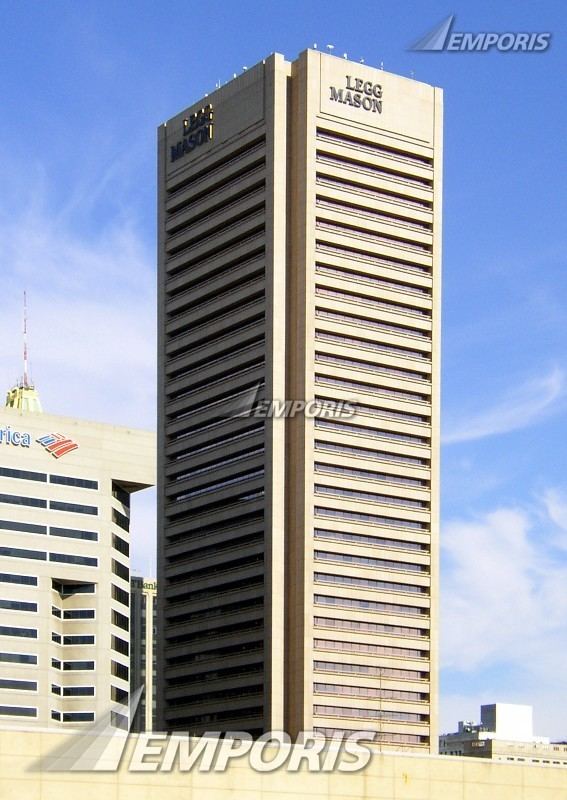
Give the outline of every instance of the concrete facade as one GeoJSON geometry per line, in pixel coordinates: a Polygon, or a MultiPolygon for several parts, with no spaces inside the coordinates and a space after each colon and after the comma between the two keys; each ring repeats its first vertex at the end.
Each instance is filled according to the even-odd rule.
{"type": "Polygon", "coordinates": [[[257,734],[267,730],[372,731],[382,748],[437,749],[437,662],[442,93],[432,86],[314,51],[307,51],[291,64],[276,54],[176,116],[159,129],[159,383],[158,518],[164,521],[158,538],[159,628],[164,637],[158,672],[158,728],[168,730],[242,729],[257,734]],[[259,398],[346,401],[357,406],[351,419],[234,417],[234,410],[253,392],[259,398]]]}
{"type": "MultiPolygon", "coordinates": [[[[377,753],[362,771],[355,773],[289,773],[282,769],[270,774],[255,773],[244,759],[235,760],[224,773],[181,772],[175,768],[170,772],[128,772],[124,765],[129,764],[136,737],[131,737],[121,768],[118,772],[49,772],[47,768],[55,750],[60,752],[73,745],[72,736],[54,733],[0,731],[0,800],[24,797],[28,800],[70,800],[79,796],[84,800],[138,800],[142,797],[146,800],[233,800],[288,800],[293,797],[314,800],[483,800],[562,800],[567,797],[566,770],[552,767],[494,763],[479,759],[377,753]]],[[[147,762],[158,760],[148,755],[147,762]]]]}
{"type": "MultiPolygon", "coordinates": [[[[155,483],[155,436],[148,432],[51,415],[1,408],[0,412],[0,727],[80,727],[97,720],[114,703],[127,702],[129,694],[129,510],[131,493],[155,483]]],[[[114,723],[126,725],[128,711],[114,723]]]]}

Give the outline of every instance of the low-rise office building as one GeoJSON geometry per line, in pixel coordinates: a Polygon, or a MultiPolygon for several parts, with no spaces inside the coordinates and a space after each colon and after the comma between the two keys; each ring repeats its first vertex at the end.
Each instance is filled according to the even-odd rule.
{"type": "Polygon", "coordinates": [[[499,761],[516,762],[560,766],[567,766],[567,744],[563,742],[551,742],[548,737],[534,736],[533,731],[533,711],[530,705],[496,703],[481,706],[481,721],[478,725],[471,721],[460,721],[456,733],[442,734],[439,739],[439,752],[443,755],[465,756],[477,758],[487,758],[499,761]]]}

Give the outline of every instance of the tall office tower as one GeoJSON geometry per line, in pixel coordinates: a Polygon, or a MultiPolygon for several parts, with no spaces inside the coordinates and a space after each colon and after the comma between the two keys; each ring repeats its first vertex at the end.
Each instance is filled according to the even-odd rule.
{"type": "Polygon", "coordinates": [[[112,709],[112,724],[121,727],[128,725],[127,708],[115,710],[129,698],[129,604],[130,494],[154,483],[155,440],[152,433],[41,413],[38,394],[26,381],[8,392],[7,407],[0,409],[0,727],[69,728],[105,719],[112,709]]]}
{"type": "Polygon", "coordinates": [[[286,731],[369,731],[384,749],[435,749],[437,685],[439,366],[442,93],[432,86],[314,51],[306,51],[292,64],[275,54],[174,117],[159,129],[160,414],[158,456],[160,622],[163,643],[158,670],[158,726],[163,729],[286,731]],[[345,400],[355,405],[355,415],[277,417],[242,413],[252,392],[271,400],[345,400]]]}
{"type": "Polygon", "coordinates": [[[155,731],[156,687],[155,683],[156,673],[156,623],[157,609],[156,605],[157,585],[155,579],[131,576],[130,618],[130,690],[131,696],[142,687],[139,703],[133,717],[130,730],[134,732],[155,731]]]}

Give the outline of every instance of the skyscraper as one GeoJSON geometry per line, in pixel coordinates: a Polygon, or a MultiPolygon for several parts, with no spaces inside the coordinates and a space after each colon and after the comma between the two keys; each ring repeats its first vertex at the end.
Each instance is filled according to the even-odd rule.
{"type": "Polygon", "coordinates": [[[156,603],[157,585],[155,579],[131,576],[130,616],[130,687],[132,696],[142,685],[144,689],[140,696],[139,704],[132,720],[130,731],[137,732],[155,730],[155,722],[156,632],[156,603]]]}
{"type": "Polygon", "coordinates": [[[383,748],[436,748],[438,551],[439,352],[441,203],[442,93],[428,85],[309,49],[291,64],[275,54],[177,115],[159,129],[159,443],[158,460],[160,631],[163,637],[158,672],[158,727],[170,730],[269,730],[370,731],[383,748]],[[356,406],[354,418],[234,414],[251,394],[271,400],[344,400],[356,406]]]}
{"type": "Polygon", "coordinates": [[[155,441],[152,433],[41,413],[38,393],[26,379],[8,392],[7,407],[0,409],[0,726],[62,729],[97,722],[110,713],[115,727],[128,727],[128,706],[129,690],[130,640],[129,606],[130,494],[155,483],[155,441]]]}

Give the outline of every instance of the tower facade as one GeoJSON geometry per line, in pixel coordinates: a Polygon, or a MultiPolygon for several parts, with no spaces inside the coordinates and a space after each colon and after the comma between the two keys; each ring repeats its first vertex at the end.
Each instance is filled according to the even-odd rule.
{"type": "Polygon", "coordinates": [[[131,576],[130,618],[130,687],[132,696],[141,687],[143,687],[138,706],[133,718],[130,730],[136,732],[151,731],[155,730],[155,708],[156,648],[157,584],[155,579],[131,576]]]}
{"type": "Polygon", "coordinates": [[[369,731],[382,748],[434,749],[436,741],[438,550],[439,353],[442,95],[435,87],[308,50],[291,64],[276,54],[173,118],[159,129],[160,412],[158,461],[160,626],[163,637],[158,674],[158,728],[193,730],[270,730],[369,731]],[[250,392],[257,398],[349,403],[355,415],[277,417],[246,412],[250,392]]]}

